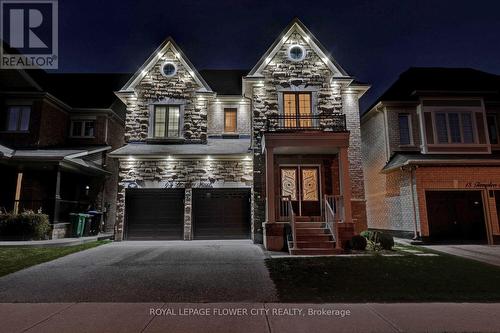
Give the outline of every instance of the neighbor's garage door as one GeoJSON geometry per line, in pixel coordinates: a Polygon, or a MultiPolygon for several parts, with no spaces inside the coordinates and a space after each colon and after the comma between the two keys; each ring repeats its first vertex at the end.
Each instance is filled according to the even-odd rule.
{"type": "Polygon", "coordinates": [[[429,229],[429,238],[433,241],[456,242],[464,243],[467,242],[486,242],[487,240],[482,198],[480,191],[426,191],[426,198],[429,229]]]}
{"type": "Polygon", "coordinates": [[[244,239],[250,237],[250,189],[193,189],[193,223],[194,239],[244,239]]]}
{"type": "Polygon", "coordinates": [[[126,189],[126,239],[131,240],[178,240],[183,239],[184,201],[184,189],[126,189]]]}

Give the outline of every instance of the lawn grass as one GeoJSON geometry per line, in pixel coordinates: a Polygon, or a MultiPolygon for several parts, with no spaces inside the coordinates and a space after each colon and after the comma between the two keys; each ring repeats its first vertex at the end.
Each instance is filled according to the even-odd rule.
{"type": "MultiPolygon", "coordinates": [[[[277,289],[279,300],[285,302],[416,302],[444,301],[449,302],[489,302],[500,301],[500,267],[450,255],[439,253],[439,256],[417,256],[409,254],[387,257],[379,255],[371,256],[347,257],[274,258],[265,261],[277,289]]],[[[406,247],[428,253],[433,251],[416,247],[406,247]]]]}
{"type": "Polygon", "coordinates": [[[108,243],[110,241],[96,241],[73,246],[59,247],[34,248],[32,247],[0,247],[0,277],[11,273],[34,265],[53,260],[60,257],[108,243]]]}

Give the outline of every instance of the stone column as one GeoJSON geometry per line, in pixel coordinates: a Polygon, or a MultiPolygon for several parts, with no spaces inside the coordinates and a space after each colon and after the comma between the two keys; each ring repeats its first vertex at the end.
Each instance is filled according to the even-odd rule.
{"type": "Polygon", "coordinates": [[[265,148],[265,154],[266,162],[265,160],[266,168],[266,223],[273,223],[276,221],[275,216],[275,201],[274,176],[274,161],[273,148],[265,148]]]}
{"type": "Polygon", "coordinates": [[[61,175],[61,171],[59,165],[56,170],[56,178],[55,191],[54,212],[53,224],[59,223],[60,216],[60,202],[61,198],[60,193],[61,175]]]}
{"type": "Polygon", "coordinates": [[[351,183],[349,165],[348,148],[342,146],[339,153],[339,163],[340,185],[341,193],[343,197],[344,213],[344,222],[348,223],[352,222],[351,193],[351,183]]]}
{"type": "Polygon", "coordinates": [[[187,188],[185,189],[184,210],[184,240],[191,240],[192,238],[192,188],[187,188]]]}

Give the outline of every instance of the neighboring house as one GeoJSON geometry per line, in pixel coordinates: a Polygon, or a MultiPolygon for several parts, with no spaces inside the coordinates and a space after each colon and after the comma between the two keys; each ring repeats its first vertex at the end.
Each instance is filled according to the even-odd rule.
{"type": "Polygon", "coordinates": [[[1,176],[0,209],[19,212],[26,209],[47,213],[53,226],[52,238],[67,237],[69,213],[85,212],[90,208],[105,211],[106,230],[112,232],[116,207],[117,162],[107,157],[108,152],[123,145],[124,121],[125,108],[113,92],[123,84],[125,76],[113,74],[51,74],[38,70],[0,70],[0,172],[1,176]]]}
{"type": "Polygon", "coordinates": [[[401,236],[416,238],[433,241],[500,243],[499,215],[500,203],[500,140],[499,136],[500,106],[500,76],[471,69],[459,68],[411,68],[400,75],[397,81],[362,116],[363,157],[367,203],[368,226],[373,229],[385,230],[401,236]]]}
{"type": "Polygon", "coordinates": [[[172,39],[166,39],[117,94],[127,106],[125,129],[126,146],[111,153],[120,163],[116,239],[186,239],[252,238],[256,242],[263,242],[268,249],[283,250],[287,223],[293,223],[290,237],[295,236],[294,253],[331,253],[356,232],[366,228],[358,100],[369,87],[356,81],[341,68],[318,41],[299,20],[293,20],[250,71],[214,70],[199,72],[172,39]]]}

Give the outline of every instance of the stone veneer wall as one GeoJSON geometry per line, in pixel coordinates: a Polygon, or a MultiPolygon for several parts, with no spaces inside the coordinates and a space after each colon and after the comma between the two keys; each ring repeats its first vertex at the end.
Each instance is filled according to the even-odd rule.
{"type": "Polygon", "coordinates": [[[361,143],[358,100],[355,94],[342,93],[339,86],[331,86],[332,73],[328,67],[314,51],[299,33],[293,33],[262,71],[263,79],[263,85],[253,87],[253,136],[254,158],[254,227],[262,233],[262,224],[265,220],[265,158],[261,153],[261,140],[265,129],[267,116],[279,114],[278,97],[278,89],[293,86],[318,87],[315,109],[317,114],[345,113],[348,130],[351,132],[349,153],[352,191],[352,198],[356,201],[352,208],[357,210],[353,215],[363,227],[366,227],[366,219],[364,195],[363,174],[361,159],[361,143]],[[295,44],[303,45],[307,53],[304,61],[294,62],[288,59],[287,52],[288,48],[295,44]]]}
{"type": "Polygon", "coordinates": [[[191,75],[189,70],[183,66],[181,62],[177,59],[173,50],[169,49],[153,67],[149,71],[139,84],[135,88],[137,98],[131,97],[127,98],[127,112],[125,126],[125,137],[127,142],[138,141],[144,141],[148,138],[149,116],[149,104],[171,98],[185,100],[184,113],[184,125],[182,130],[184,139],[189,143],[205,143],[207,138],[207,101],[198,102],[195,95],[196,90],[201,88],[191,75]],[[161,73],[161,66],[167,59],[173,62],[177,67],[177,72],[173,77],[169,78],[164,77],[161,73]]]}
{"type": "Polygon", "coordinates": [[[163,159],[159,160],[135,160],[121,159],[119,170],[120,181],[118,186],[117,205],[117,239],[122,239],[125,208],[125,191],[127,187],[132,186],[142,188],[186,188],[185,223],[185,237],[191,233],[191,188],[203,187],[207,188],[228,187],[252,187],[252,172],[253,168],[252,161],[242,160],[170,160],[163,159]]]}

